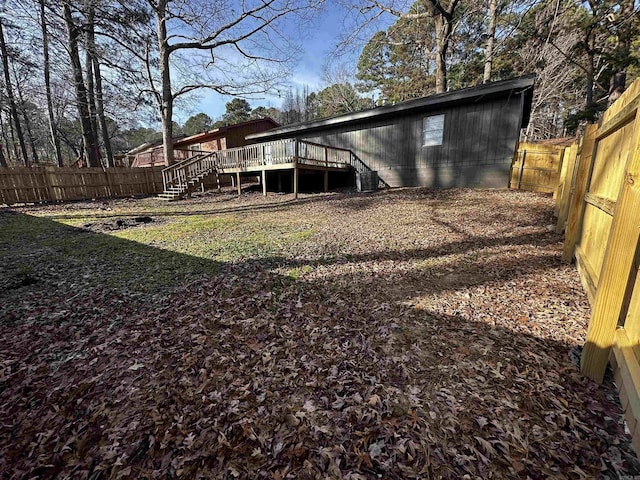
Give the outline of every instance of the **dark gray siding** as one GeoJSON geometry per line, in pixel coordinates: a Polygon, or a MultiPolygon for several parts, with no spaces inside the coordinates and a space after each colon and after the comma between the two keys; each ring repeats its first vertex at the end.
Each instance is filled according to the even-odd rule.
{"type": "Polygon", "coordinates": [[[519,133],[521,121],[521,111],[520,96],[514,95],[510,97],[455,106],[422,114],[415,114],[336,127],[330,127],[301,135],[300,138],[319,143],[351,149],[370,169],[379,171],[379,175],[389,186],[424,186],[442,188],[459,186],[472,187],[504,187],[508,185],[509,171],[519,133]],[[443,145],[422,147],[422,121],[425,116],[445,113],[443,145]]]}

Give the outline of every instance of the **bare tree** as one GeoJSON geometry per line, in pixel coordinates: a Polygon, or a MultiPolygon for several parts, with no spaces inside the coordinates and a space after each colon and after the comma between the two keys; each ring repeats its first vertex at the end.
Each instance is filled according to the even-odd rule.
{"type": "Polygon", "coordinates": [[[49,46],[49,37],[45,7],[45,0],[39,0],[40,14],[40,20],[43,48],[43,70],[47,107],[50,137],[54,150],[57,166],[63,167],[63,161],[61,152],[60,143],[56,130],[56,125],[53,108],[53,104],[51,88],[49,46]]]}
{"type": "Polygon", "coordinates": [[[14,95],[13,94],[10,71],[9,65],[8,52],[6,45],[3,27],[3,19],[0,17],[0,53],[2,56],[2,60],[6,92],[9,103],[12,119],[13,117],[13,127],[18,138],[22,155],[22,158],[25,166],[29,166],[29,160],[17,108],[14,95]]]}
{"type": "Polygon", "coordinates": [[[113,151],[112,151],[110,137],[107,126],[104,106],[103,89],[100,61],[96,48],[95,19],[95,11],[94,0],[89,0],[85,1],[86,39],[86,75],[88,80],[87,84],[89,108],[95,137],[97,139],[99,135],[97,130],[99,126],[107,159],[107,167],[114,167],[113,151]]]}
{"type": "Polygon", "coordinates": [[[38,157],[35,139],[34,136],[26,101],[23,94],[23,87],[20,80],[17,76],[14,62],[12,66],[16,89],[18,96],[19,103],[28,139],[29,139],[29,144],[31,148],[32,160],[34,164],[38,164],[38,157]]]}
{"type": "Polygon", "coordinates": [[[216,2],[215,7],[205,0],[193,0],[186,2],[167,0],[146,0],[154,15],[156,30],[158,75],[154,75],[152,49],[148,50],[148,77],[152,94],[156,102],[162,123],[165,162],[168,166],[173,163],[172,125],[174,101],[181,96],[202,88],[207,88],[222,94],[247,95],[266,92],[287,75],[283,67],[295,56],[297,49],[291,44],[283,21],[292,17],[301,20],[321,4],[322,0],[249,0],[239,3],[228,0],[216,2]],[[177,71],[176,65],[179,58],[189,63],[183,71],[177,71]],[[202,75],[195,75],[196,69],[202,71],[202,75]]]}
{"type": "Polygon", "coordinates": [[[96,140],[93,134],[87,96],[87,91],[83,77],[79,51],[78,41],[81,34],[81,29],[74,21],[69,3],[65,2],[63,6],[63,13],[67,29],[69,54],[73,76],[77,106],[80,117],[85,155],[88,161],[89,166],[96,167],[100,166],[96,154],[96,140]]]}

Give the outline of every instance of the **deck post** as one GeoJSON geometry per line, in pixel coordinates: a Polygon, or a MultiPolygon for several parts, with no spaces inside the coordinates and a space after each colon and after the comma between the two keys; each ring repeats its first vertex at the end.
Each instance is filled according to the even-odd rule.
{"type": "Polygon", "coordinates": [[[217,191],[220,192],[221,190],[220,180],[220,176],[217,172],[216,174],[216,179],[217,191]]]}
{"type": "Polygon", "coordinates": [[[262,172],[261,182],[262,184],[263,196],[266,196],[267,194],[267,181],[266,170],[263,169],[262,172]]]}
{"type": "Polygon", "coordinates": [[[236,178],[238,195],[240,196],[241,194],[241,179],[240,172],[237,172],[236,174],[236,178]]]}
{"type": "Polygon", "coordinates": [[[293,182],[294,198],[297,199],[298,197],[298,166],[299,146],[299,142],[297,138],[295,141],[294,170],[293,175],[293,182]]]}
{"type": "Polygon", "coordinates": [[[325,168],[324,173],[324,191],[325,193],[328,192],[328,176],[329,172],[328,169],[325,168]]]}

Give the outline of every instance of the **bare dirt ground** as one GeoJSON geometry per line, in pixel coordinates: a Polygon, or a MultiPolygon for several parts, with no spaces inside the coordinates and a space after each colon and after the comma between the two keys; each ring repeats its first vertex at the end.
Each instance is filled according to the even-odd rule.
{"type": "Polygon", "coordinates": [[[548,231],[554,204],[548,196],[523,192],[407,189],[360,195],[305,195],[295,202],[291,196],[209,195],[168,205],[154,199],[91,202],[0,210],[0,478],[111,478],[508,479],[618,478],[640,473],[640,466],[629,444],[612,380],[598,386],[581,376],[576,365],[590,311],[575,268],[560,262],[562,237],[548,231]]]}

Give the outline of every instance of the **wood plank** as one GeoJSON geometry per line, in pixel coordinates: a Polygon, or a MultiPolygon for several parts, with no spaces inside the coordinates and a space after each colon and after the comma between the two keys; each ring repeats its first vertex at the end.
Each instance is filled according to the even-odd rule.
{"type": "Polygon", "coordinates": [[[619,130],[627,124],[634,120],[640,103],[640,95],[621,109],[615,116],[601,125],[598,135],[598,140],[602,139],[619,130]]]}
{"type": "Polygon", "coordinates": [[[586,292],[589,300],[590,305],[592,305],[595,299],[598,283],[598,277],[589,260],[580,247],[578,245],[575,250],[575,254],[576,262],[582,285],[586,292]]]}
{"type": "Polygon", "coordinates": [[[582,144],[582,148],[579,156],[573,195],[570,203],[562,258],[565,262],[570,263],[573,257],[576,245],[582,229],[582,224],[584,212],[584,205],[583,198],[587,190],[593,168],[593,159],[597,144],[596,139],[598,126],[593,123],[587,126],[584,138],[582,144]]]}
{"type": "Polygon", "coordinates": [[[568,155],[569,149],[564,149],[561,155],[560,168],[560,173],[557,186],[555,191],[553,197],[556,201],[555,203],[554,214],[557,217],[559,213],[560,206],[559,205],[561,195],[564,185],[567,174],[568,166],[568,155]]]}
{"type": "Polygon", "coordinates": [[[629,410],[631,418],[626,415],[629,426],[632,430],[640,418],[640,366],[633,350],[633,345],[628,336],[624,328],[618,328],[615,333],[615,341],[613,350],[620,375],[619,378],[622,384],[620,387],[621,396],[620,394],[621,403],[624,403],[625,414],[629,410]],[[622,393],[622,392],[624,392],[624,399],[622,393]]]}
{"type": "Polygon", "coordinates": [[[631,273],[640,235],[640,224],[637,220],[637,213],[640,209],[640,115],[637,115],[634,124],[634,135],[631,153],[625,172],[622,188],[617,200],[609,240],[606,248],[604,262],[599,277],[599,284],[588,329],[586,342],[581,359],[581,371],[596,382],[601,382],[606,368],[609,351],[614,342],[615,331],[619,321],[625,314],[623,307],[627,299],[631,273]]]}
{"type": "Polygon", "coordinates": [[[584,196],[584,201],[589,204],[601,210],[609,215],[613,215],[615,210],[615,206],[616,202],[610,200],[591,193],[586,193],[584,196]]]}
{"type": "Polygon", "coordinates": [[[567,169],[566,176],[563,183],[559,201],[558,218],[556,229],[557,233],[560,233],[564,231],[570,203],[571,192],[574,180],[574,176],[575,164],[578,151],[578,144],[576,141],[570,148],[565,150],[567,169]]]}
{"type": "Polygon", "coordinates": [[[602,123],[605,124],[609,122],[621,111],[628,105],[634,101],[636,97],[640,97],[640,83],[637,79],[635,82],[628,86],[625,91],[605,112],[602,117],[602,123]]]}
{"type": "Polygon", "coordinates": [[[639,265],[640,261],[637,255],[636,257],[634,267],[635,275],[635,279],[633,286],[626,317],[624,321],[624,328],[631,342],[635,344],[637,349],[636,356],[640,351],[640,274],[639,265]]]}

